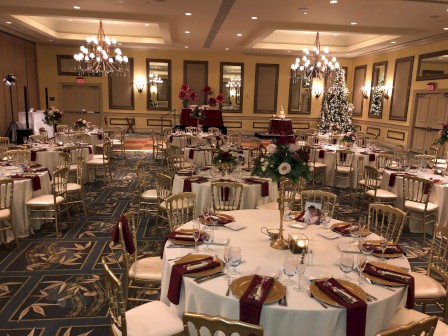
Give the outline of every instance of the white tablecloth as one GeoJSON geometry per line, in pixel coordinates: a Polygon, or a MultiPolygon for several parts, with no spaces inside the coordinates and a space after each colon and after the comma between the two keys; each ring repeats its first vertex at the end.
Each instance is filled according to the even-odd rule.
{"type": "MultiPolygon", "coordinates": [[[[317,302],[302,292],[297,292],[288,286],[288,307],[282,307],[275,303],[263,306],[260,323],[264,328],[266,336],[346,336],[346,309],[330,307],[326,310],[317,302]]],[[[238,222],[246,224],[247,228],[240,231],[233,231],[222,226],[215,230],[215,235],[221,239],[228,238],[230,246],[239,246],[242,250],[242,262],[238,269],[241,276],[256,273],[266,274],[263,270],[269,270],[268,276],[273,271],[281,275],[280,281],[285,278],[281,272],[282,258],[290,254],[289,250],[276,250],[270,247],[268,237],[260,232],[261,227],[277,228],[279,224],[279,212],[270,210],[241,210],[229,212],[238,222]]],[[[185,311],[224,316],[228,318],[239,319],[239,301],[232,295],[226,298],[227,282],[221,277],[197,285],[189,276],[184,276],[179,305],[172,305],[167,298],[172,262],[167,259],[184,255],[191,252],[191,248],[164,248],[161,299],[180,315],[185,311]]],[[[317,226],[312,225],[303,230],[286,227],[285,239],[288,233],[301,231],[311,239],[310,246],[314,255],[314,266],[308,266],[305,275],[340,277],[342,273],[337,266],[340,253],[337,247],[339,243],[348,241],[353,238],[343,237],[329,241],[317,234],[324,231],[317,226]]],[[[406,298],[406,290],[402,286],[394,292],[367,283],[364,288],[367,292],[377,297],[378,301],[368,303],[367,313],[366,336],[373,336],[378,331],[386,328],[396,309],[404,305],[406,298]]],[[[389,262],[401,266],[409,266],[406,258],[402,257],[389,262]]],[[[224,246],[211,245],[215,253],[222,259],[224,246]]],[[[183,227],[191,228],[192,224],[188,223],[183,227]]],[[[350,274],[354,280],[357,275],[350,274]]]]}
{"type": "MultiPolygon", "coordinates": [[[[269,182],[269,196],[261,197],[261,184],[243,184],[243,191],[241,203],[241,209],[255,209],[257,205],[275,201],[278,199],[278,189],[276,183],[269,182]]],[[[212,201],[211,192],[211,182],[199,183],[194,183],[193,181],[191,191],[196,193],[196,216],[200,215],[206,207],[211,206],[212,201]]],[[[173,194],[183,192],[184,182],[185,177],[183,176],[175,175],[173,183],[173,188],[172,190],[173,194]]]]}

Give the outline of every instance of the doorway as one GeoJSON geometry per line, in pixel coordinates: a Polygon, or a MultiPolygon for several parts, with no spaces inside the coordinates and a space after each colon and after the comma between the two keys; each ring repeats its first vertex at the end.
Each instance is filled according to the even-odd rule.
{"type": "Polygon", "coordinates": [[[60,107],[64,115],[62,119],[64,124],[67,124],[70,128],[77,119],[84,119],[89,122],[100,127],[102,125],[101,92],[101,84],[86,84],[82,85],[72,84],[60,84],[59,88],[60,94],[60,107]]]}

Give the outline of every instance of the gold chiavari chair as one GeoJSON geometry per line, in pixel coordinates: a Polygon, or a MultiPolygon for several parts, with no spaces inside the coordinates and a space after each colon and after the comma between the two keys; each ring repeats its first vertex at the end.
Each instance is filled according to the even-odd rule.
{"type": "Polygon", "coordinates": [[[380,236],[388,237],[390,241],[394,244],[398,244],[403,228],[406,217],[406,213],[399,209],[386,204],[370,204],[368,210],[368,225],[371,231],[376,234],[380,236]]]}
{"type": "Polygon", "coordinates": [[[43,143],[47,141],[48,139],[46,135],[40,134],[33,134],[35,135],[30,135],[29,138],[32,141],[36,143],[43,143]]]}
{"type": "Polygon", "coordinates": [[[158,197],[157,196],[157,189],[153,188],[150,188],[149,177],[145,170],[145,166],[143,162],[138,162],[136,166],[137,170],[137,176],[139,191],[139,199],[138,218],[138,222],[140,222],[140,216],[143,212],[143,216],[146,213],[153,213],[156,211],[152,208],[157,204],[158,197]]]}
{"type": "Polygon", "coordinates": [[[31,158],[31,152],[28,150],[20,149],[16,149],[14,150],[10,150],[6,151],[3,155],[16,164],[27,164],[30,162],[31,158]]]}
{"type": "Polygon", "coordinates": [[[213,209],[216,211],[222,211],[241,210],[241,203],[243,187],[242,183],[232,182],[215,182],[211,184],[211,192],[213,209]]]}
{"type": "Polygon", "coordinates": [[[365,196],[372,199],[374,204],[377,202],[382,203],[386,203],[395,205],[397,199],[397,195],[385,189],[381,189],[380,186],[381,181],[379,178],[379,173],[377,169],[373,167],[369,166],[364,166],[364,183],[363,187],[365,192],[365,196]]]}
{"type": "MultiPolygon", "coordinates": [[[[284,197],[285,207],[287,206],[288,208],[292,210],[296,201],[296,195],[299,190],[299,187],[302,185],[299,183],[305,183],[302,181],[298,181],[300,182],[295,183],[291,180],[286,180],[284,183],[285,193],[284,197]]],[[[278,210],[280,209],[280,197],[277,201],[260,204],[256,207],[257,209],[278,210]]]]}
{"type": "Polygon", "coordinates": [[[354,168],[353,166],[355,154],[353,151],[347,150],[337,150],[335,154],[336,154],[336,161],[334,175],[333,184],[333,188],[335,185],[337,180],[340,178],[346,179],[348,183],[351,192],[352,184],[352,180],[354,172],[354,168]]]}
{"type": "Polygon", "coordinates": [[[169,196],[165,201],[168,217],[170,231],[174,231],[180,226],[194,219],[195,219],[195,210],[196,194],[193,192],[184,192],[169,196]]]}
{"type": "Polygon", "coordinates": [[[172,193],[172,185],[173,181],[171,177],[165,174],[157,173],[155,177],[155,181],[157,193],[157,213],[156,224],[154,228],[154,234],[157,234],[157,230],[159,229],[159,220],[164,220],[168,221],[168,216],[167,211],[166,200],[172,193]]]}
{"type": "Polygon", "coordinates": [[[7,242],[6,231],[11,231],[16,242],[18,249],[20,248],[15,229],[13,219],[13,205],[14,183],[14,179],[4,178],[0,180],[0,232],[4,232],[4,241],[7,242]]]}
{"type": "Polygon", "coordinates": [[[411,322],[410,324],[393,328],[390,328],[379,332],[376,336],[433,336],[435,331],[438,320],[437,317],[429,317],[419,321],[411,322]]]}
{"type": "Polygon", "coordinates": [[[7,137],[0,137],[0,159],[2,159],[4,155],[5,152],[9,150],[9,138],[7,137]]]}
{"type": "Polygon", "coordinates": [[[77,162],[76,177],[75,182],[67,182],[67,203],[68,207],[74,205],[79,204],[80,208],[84,211],[84,215],[87,217],[85,202],[84,183],[84,158],[81,156],[77,158],[77,162]]]}
{"type": "Polygon", "coordinates": [[[185,126],[185,131],[190,133],[194,133],[194,134],[198,132],[198,130],[196,126],[187,126],[186,128],[185,126]]]}
{"type": "Polygon", "coordinates": [[[56,128],[56,132],[58,133],[62,132],[67,131],[69,130],[69,126],[67,125],[57,125],[56,128]]]}
{"type": "MultiPolygon", "coordinates": [[[[394,328],[398,328],[404,326],[406,326],[411,323],[424,320],[430,317],[429,315],[425,314],[413,309],[401,308],[397,310],[389,323],[387,330],[394,328]]],[[[440,320],[435,316],[432,317],[437,319],[437,324],[434,332],[434,336],[444,336],[448,335],[448,325],[440,320]]],[[[416,335],[421,336],[420,333],[416,335]]],[[[409,334],[404,334],[407,336],[409,334]]]]}
{"type": "Polygon", "coordinates": [[[305,206],[306,202],[320,203],[323,207],[327,206],[330,211],[330,215],[332,218],[334,214],[334,210],[336,206],[337,195],[333,194],[333,193],[320,190],[305,190],[301,192],[302,209],[305,210],[305,206]]]}
{"type": "Polygon", "coordinates": [[[89,170],[93,170],[93,175],[95,179],[97,176],[97,172],[101,172],[103,177],[106,177],[108,174],[111,181],[112,179],[112,175],[110,165],[110,161],[112,154],[112,146],[111,142],[108,141],[104,142],[103,147],[102,158],[94,158],[88,161],[87,162],[87,167],[89,170]]]}
{"type": "MultiPolygon", "coordinates": [[[[384,174],[383,173],[385,168],[389,167],[392,165],[393,159],[393,155],[389,154],[378,154],[375,158],[375,162],[376,168],[380,174],[384,174]]],[[[382,175],[380,175],[381,178],[382,175]]]]}
{"type": "Polygon", "coordinates": [[[309,153],[309,158],[308,165],[310,169],[311,174],[312,184],[314,187],[316,180],[321,179],[322,181],[322,185],[325,185],[327,164],[320,162],[319,161],[319,155],[320,149],[319,149],[312,147],[308,147],[309,153]]]}

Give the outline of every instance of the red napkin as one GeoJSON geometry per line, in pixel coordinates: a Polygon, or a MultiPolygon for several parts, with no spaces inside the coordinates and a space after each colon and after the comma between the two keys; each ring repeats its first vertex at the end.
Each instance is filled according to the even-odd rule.
{"type": "Polygon", "coordinates": [[[31,150],[31,161],[36,161],[36,158],[37,154],[35,154],[39,151],[46,151],[46,149],[41,149],[37,150],[31,150]]]}
{"type": "Polygon", "coordinates": [[[189,159],[194,159],[195,149],[190,149],[189,152],[189,159]]]}
{"type": "Polygon", "coordinates": [[[209,216],[210,219],[214,221],[217,221],[217,224],[221,224],[221,225],[229,223],[233,221],[227,217],[223,217],[218,215],[212,215],[214,216],[209,216]]]}
{"type": "Polygon", "coordinates": [[[269,182],[257,179],[251,178],[246,178],[245,181],[246,183],[259,184],[261,185],[261,197],[265,197],[269,196],[269,182]]]}
{"type": "Polygon", "coordinates": [[[265,300],[274,282],[273,278],[264,276],[254,275],[254,276],[249,286],[245,292],[240,299],[240,320],[244,322],[255,324],[259,324],[262,307],[265,300]],[[261,295],[257,301],[255,295],[259,286],[263,289],[261,291],[261,295]]]}
{"type": "Polygon", "coordinates": [[[391,270],[372,265],[368,262],[363,272],[382,279],[408,285],[407,301],[406,305],[408,309],[413,309],[415,300],[415,287],[414,278],[408,274],[404,274],[410,278],[399,277],[404,273],[395,272],[391,270]],[[388,274],[382,274],[382,272],[387,270],[388,274]],[[392,275],[397,273],[397,276],[392,275]]]}
{"type": "Polygon", "coordinates": [[[40,179],[39,175],[18,174],[17,174],[13,175],[11,175],[11,178],[18,179],[30,179],[32,183],[33,192],[41,189],[41,186],[40,179]]]}
{"type": "MultiPolygon", "coordinates": [[[[389,244],[384,253],[385,254],[392,254],[401,253],[405,255],[405,253],[403,249],[398,245],[394,244],[389,244]]],[[[382,251],[379,245],[378,244],[364,243],[363,246],[366,250],[370,250],[373,249],[373,253],[382,253],[382,251]]]]}
{"type": "Polygon", "coordinates": [[[122,224],[123,237],[125,244],[126,249],[129,254],[130,254],[134,253],[135,249],[135,248],[132,235],[130,230],[129,225],[125,216],[121,214],[121,216],[115,224],[115,225],[112,232],[112,239],[114,243],[119,243],[119,236],[118,223],[121,222],[122,224]]]}
{"type": "Polygon", "coordinates": [[[350,235],[350,231],[351,223],[349,223],[347,224],[338,226],[333,228],[333,231],[335,231],[343,235],[350,235]]]}
{"type": "Polygon", "coordinates": [[[346,336],[356,336],[365,335],[366,318],[367,304],[361,299],[339,283],[336,279],[332,278],[324,281],[316,281],[315,283],[319,288],[323,292],[334,300],[341,305],[347,308],[346,336]],[[351,296],[358,301],[353,303],[348,303],[337,294],[331,287],[334,287],[338,289],[343,290],[351,296]],[[325,283],[330,283],[332,286],[326,286],[325,283]]]}
{"type": "MultiPolygon", "coordinates": [[[[389,180],[388,186],[391,187],[393,187],[395,184],[396,176],[404,176],[407,174],[399,173],[391,173],[389,180]]],[[[387,169],[389,169],[388,167],[387,169]]]]}
{"type": "Polygon", "coordinates": [[[167,296],[170,301],[171,302],[176,305],[179,304],[180,295],[182,279],[183,274],[200,272],[209,269],[219,266],[221,264],[217,261],[214,261],[212,256],[207,258],[201,259],[193,262],[189,262],[177,264],[172,267],[169,287],[167,296]],[[189,271],[186,266],[191,266],[199,264],[204,261],[208,261],[208,264],[199,268],[195,268],[189,271]]]}
{"type": "Polygon", "coordinates": [[[192,190],[192,183],[203,183],[208,181],[209,180],[205,177],[199,177],[195,178],[188,178],[184,179],[183,193],[184,192],[191,192],[192,190]]]}
{"type": "Polygon", "coordinates": [[[295,220],[293,221],[304,222],[304,217],[305,211],[303,211],[293,219],[295,220]]]}
{"type": "Polygon", "coordinates": [[[370,162],[374,162],[376,159],[376,158],[375,154],[369,154],[369,160],[370,162]]]}
{"type": "Polygon", "coordinates": [[[323,150],[319,150],[319,153],[318,158],[323,159],[325,155],[325,151],[323,150]]]}
{"type": "Polygon", "coordinates": [[[30,166],[30,171],[33,172],[43,172],[47,171],[49,175],[49,179],[52,180],[52,176],[51,173],[48,168],[43,166],[39,164],[34,164],[30,166]]]}

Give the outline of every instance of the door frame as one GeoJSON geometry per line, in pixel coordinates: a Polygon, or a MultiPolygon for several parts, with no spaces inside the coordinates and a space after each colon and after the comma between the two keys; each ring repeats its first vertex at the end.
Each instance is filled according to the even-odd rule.
{"type": "Polygon", "coordinates": [[[99,91],[99,101],[100,125],[97,125],[101,127],[102,127],[103,123],[103,95],[102,84],[100,83],[90,83],[78,84],[71,82],[59,82],[58,85],[58,91],[60,103],[60,108],[62,112],[64,112],[62,108],[63,107],[62,102],[62,87],[65,86],[74,86],[78,87],[83,86],[98,87],[99,91]]]}

